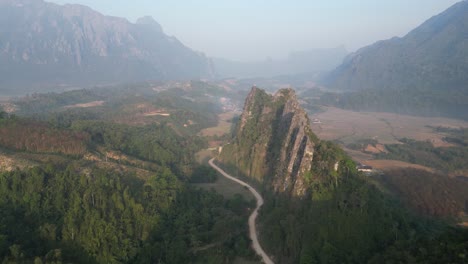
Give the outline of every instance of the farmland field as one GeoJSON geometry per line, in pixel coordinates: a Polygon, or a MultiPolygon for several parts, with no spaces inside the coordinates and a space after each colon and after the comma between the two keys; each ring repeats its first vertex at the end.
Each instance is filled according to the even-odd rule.
{"type": "Polygon", "coordinates": [[[386,144],[391,144],[398,143],[398,138],[408,138],[423,141],[429,140],[436,146],[444,146],[449,143],[443,141],[444,134],[435,133],[431,127],[442,127],[459,128],[461,127],[468,128],[468,122],[454,119],[434,117],[422,117],[375,112],[356,112],[329,107],[325,112],[311,115],[311,119],[319,119],[321,123],[317,124],[312,123],[312,129],[321,139],[330,140],[341,140],[345,145],[360,139],[376,139],[379,143],[386,144]]]}
{"type": "MultiPolygon", "coordinates": [[[[464,128],[468,128],[468,122],[449,118],[431,117],[422,117],[375,112],[356,112],[329,107],[324,112],[311,115],[312,125],[312,129],[320,139],[336,141],[345,146],[360,140],[373,140],[381,144],[402,144],[398,139],[405,138],[421,141],[429,141],[435,148],[453,146],[452,144],[443,140],[448,134],[434,131],[433,127],[464,128]]],[[[378,152],[377,148],[367,149],[366,154],[362,151],[354,150],[345,147],[346,152],[358,162],[364,163],[383,170],[388,169],[412,167],[427,170],[431,170],[430,168],[401,161],[387,160],[374,160],[373,155],[369,152],[378,152]]]]}

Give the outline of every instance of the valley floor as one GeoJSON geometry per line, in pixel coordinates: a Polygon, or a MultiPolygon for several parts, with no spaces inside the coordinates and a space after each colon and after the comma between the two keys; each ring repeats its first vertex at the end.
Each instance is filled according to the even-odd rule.
{"type": "Polygon", "coordinates": [[[425,166],[411,164],[407,162],[388,160],[376,160],[372,155],[385,151],[382,147],[386,144],[400,144],[399,139],[404,138],[430,142],[435,147],[440,148],[453,146],[454,145],[444,140],[446,134],[434,131],[434,127],[463,128],[468,128],[468,122],[461,120],[447,118],[433,117],[421,117],[380,112],[357,112],[331,107],[327,107],[324,112],[310,115],[310,119],[314,121],[311,126],[314,132],[320,139],[337,141],[344,145],[346,151],[355,161],[367,164],[382,170],[389,169],[412,167],[432,171],[432,169],[425,166]],[[349,144],[356,142],[360,140],[374,140],[379,143],[375,147],[369,148],[364,152],[353,150],[345,147],[349,144]]]}

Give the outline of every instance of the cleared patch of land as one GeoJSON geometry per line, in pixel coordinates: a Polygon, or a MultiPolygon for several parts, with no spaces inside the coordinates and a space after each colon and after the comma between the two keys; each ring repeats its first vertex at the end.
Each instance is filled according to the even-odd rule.
{"type": "Polygon", "coordinates": [[[65,108],[85,108],[101,106],[106,102],[104,101],[92,101],[92,102],[77,104],[73,105],[65,106],[65,108]]]}
{"type": "Polygon", "coordinates": [[[209,158],[210,160],[213,156],[213,149],[205,149],[196,153],[195,156],[196,161],[201,164],[208,164],[209,158]]]}
{"type": "Polygon", "coordinates": [[[217,126],[204,129],[200,132],[200,135],[205,136],[221,136],[229,133],[232,125],[232,119],[239,113],[237,112],[226,112],[218,115],[218,122],[217,126]]]}
{"type": "Polygon", "coordinates": [[[149,112],[142,114],[145,116],[162,116],[169,117],[170,115],[170,113],[157,111],[151,111],[153,112],[149,112]]]}
{"type": "Polygon", "coordinates": [[[371,166],[376,169],[383,171],[395,169],[406,168],[413,168],[420,169],[431,172],[435,171],[431,168],[420,165],[397,160],[377,160],[373,159],[373,155],[369,153],[365,153],[357,150],[353,150],[346,148],[343,149],[357,162],[367,165],[371,166]]]}
{"type": "Polygon", "coordinates": [[[375,112],[356,112],[330,107],[325,112],[314,114],[310,116],[311,120],[316,120],[311,125],[313,131],[322,139],[340,141],[344,146],[363,140],[372,139],[379,143],[374,146],[368,146],[364,149],[368,152],[354,150],[344,147],[345,151],[356,161],[373,167],[382,170],[411,167],[421,169],[428,171],[434,171],[430,168],[401,161],[391,160],[373,160],[373,153],[386,152],[385,147],[381,144],[401,144],[397,139],[406,138],[413,139],[419,141],[426,141],[431,142],[434,147],[449,147],[454,145],[443,140],[448,134],[441,133],[434,131],[433,127],[468,128],[468,122],[449,118],[431,117],[422,117],[375,112]]]}
{"type": "Polygon", "coordinates": [[[13,113],[18,109],[16,105],[10,102],[6,101],[4,103],[0,98],[0,110],[2,110],[7,113],[13,113]]]}
{"type": "Polygon", "coordinates": [[[430,172],[434,172],[434,170],[430,168],[421,165],[395,160],[364,160],[360,162],[370,166],[371,166],[376,169],[383,170],[383,171],[388,170],[402,168],[412,168],[424,170],[430,172]]]}
{"type": "Polygon", "coordinates": [[[35,166],[37,163],[18,157],[14,155],[10,155],[3,153],[0,150],[0,171],[12,171],[16,169],[17,168],[23,169],[35,166]]]}

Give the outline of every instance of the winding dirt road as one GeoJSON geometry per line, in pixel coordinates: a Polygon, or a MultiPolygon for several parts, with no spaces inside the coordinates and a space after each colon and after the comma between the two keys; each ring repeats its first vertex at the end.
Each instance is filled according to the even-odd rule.
{"type": "Polygon", "coordinates": [[[209,161],[209,165],[219,172],[225,177],[231,180],[248,188],[248,189],[255,197],[257,202],[257,206],[250,216],[248,221],[249,227],[249,231],[250,237],[252,241],[252,246],[255,251],[262,259],[264,263],[268,264],[272,264],[274,263],[265,252],[262,248],[258,240],[257,231],[255,223],[258,213],[259,208],[263,205],[264,201],[262,197],[253,187],[246,183],[228,174],[220,168],[213,162],[214,158],[209,161]]]}

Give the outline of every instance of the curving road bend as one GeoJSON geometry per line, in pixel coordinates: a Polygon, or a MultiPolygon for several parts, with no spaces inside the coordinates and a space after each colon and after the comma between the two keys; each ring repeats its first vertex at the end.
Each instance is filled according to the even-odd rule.
{"type": "Polygon", "coordinates": [[[249,227],[249,231],[250,237],[252,241],[252,246],[255,251],[262,259],[264,263],[268,264],[272,264],[274,263],[265,252],[262,248],[259,242],[255,223],[258,213],[259,208],[263,205],[264,201],[262,197],[253,187],[246,183],[228,174],[214,163],[214,157],[209,161],[209,165],[220,173],[225,177],[235,182],[248,188],[248,189],[255,197],[257,202],[257,206],[250,216],[248,221],[249,227]]]}

